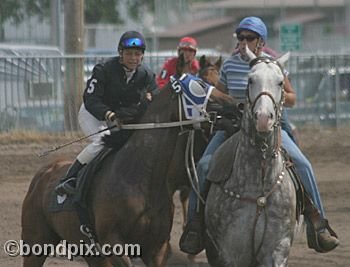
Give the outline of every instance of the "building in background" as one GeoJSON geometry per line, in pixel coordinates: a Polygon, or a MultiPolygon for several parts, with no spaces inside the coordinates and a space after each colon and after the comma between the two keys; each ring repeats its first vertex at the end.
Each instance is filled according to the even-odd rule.
{"type": "MultiPolygon", "coordinates": [[[[201,48],[210,48],[220,51],[229,53],[236,44],[232,34],[234,26],[245,16],[254,15],[262,17],[267,24],[269,31],[269,46],[278,51],[287,50],[302,52],[331,51],[338,51],[347,52],[350,39],[350,0],[281,0],[277,1],[261,0],[247,0],[243,1],[233,0],[196,2],[192,4],[190,0],[173,1],[169,0],[155,0],[155,13],[151,14],[141,5],[140,10],[141,17],[139,22],[129,16],[124,16],[125,25],[97,24],[85,25],[85,43],[86,49],[100,49],[108,51],[115,51],[116,43],[121,33],[128,29],[133,29],[141,31],[145,34],[148,40],[150,50],[156,51],[174,49],[178,39],[186,35],[191,35],[198,39],[201,48]]],[[[57,0],[57,15],[51,13],[51,17],[41,21],[34,17],[28,17],[20,24],[6,23],[4,28],[5,34],[5,42],[16,43],[26,43],[46,45],[51,44],[54,40],[59,47],[63,47],[63,10],[64,6],[62,0],[57,0]]]]}

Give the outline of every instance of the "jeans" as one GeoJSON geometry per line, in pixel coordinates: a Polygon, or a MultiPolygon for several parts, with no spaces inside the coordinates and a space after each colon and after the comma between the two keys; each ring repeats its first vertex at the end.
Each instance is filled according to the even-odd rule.
{"type": "MultiPolygon", "coordinates": [[[[211,139],[202,156],[198,163],[197,167],[197,171],[199,183],[199,188],[202,190],[205,179],[207,176],[209,169],[209,164],[212,157],[214,153],[217,149],[226,139],[226,135],[225,131],[219,129],[211,139]]],[[[197,206],[197,196],[194,190],[192,189],[190,193],[189,199],[188,210],[188,221],[192,218],[197,206]]]]}
{"type": "Polygon", "coordinates": [[[306,190],[310,195],[315,205],[319,210],[323,219],[325,215],[321,198],[316,181],[316,180],[311,164],[295,143],[283,129],[282,131],[282,145],[286,150],[291,157],[295,165],[297,171],[306,190]]]}
{"type": "MultiPolygon", "coordinates": [[[[282,145],[286,150],[292,159],[295,164],[297,171],[306,190],[310,195],[315,205],[319,210],[324,219],[324,211],[319,191],[317,185],[316,180],[311,164],[288,134],[286,131],[282,130],[282,145]]],[[[217,131],[215,135],[213,136],[197,166],[197,171],[199,182],[200,188],[203,188],[204,181],[207,176],[209,169],[209,164],[212,157],[214,153],[217,149],[226,139],[224,131],[217,131]]],[[[194,212],[195,214],[197,203],[197,194],[192,189],[189,197],[188,214],[188,223],[193,217],[194,212]]]]}
{"type": "Polygon", "coordinates": [[[286,109],[283,109],[280,123],[281,124],[281,128],[286,131],[291,139],[295,142],[296,142],[296,140],[294,136],[293,137],[293,133],[291,125],[290,125],[286,109]]]}

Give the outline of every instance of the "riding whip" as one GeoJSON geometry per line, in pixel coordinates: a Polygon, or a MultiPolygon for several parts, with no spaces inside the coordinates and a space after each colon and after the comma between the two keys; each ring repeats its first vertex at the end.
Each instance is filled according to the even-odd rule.
{"type": "Polygon", "coordinates": [[[56,151],[62,148],[67,146],[81,141],[95,135],[106,131],[109,130],[113,129],[117,127],[120,127],[116,124],[109,127],[103,129],[91,134],[80,138],[54,147],[50,149],[38,154],[38,157],[42,157],[47,155],[52,152],[56,151]]]}
{"type": "Polygon", "coordinates": [[[92,136],[108,130],[110,130],[114,128],[117,128],[121,130],[138,130],[163,128],[176,127],[187,125],[192,125],[197,124],[201,122],[207,122],[209,118],[198,118],[200,119],[182,121],[168,122],[149,123],[135,124],[125,124],[127,125],[121,124],[122,125],[117,124],[103,129],[99,131],[89,135],[58,146],[52,148],[37,155],[40,157],[46,156],[48,154],[54,151],[56,151],[62,148],[77,142],[79,142],[92,136]]]}

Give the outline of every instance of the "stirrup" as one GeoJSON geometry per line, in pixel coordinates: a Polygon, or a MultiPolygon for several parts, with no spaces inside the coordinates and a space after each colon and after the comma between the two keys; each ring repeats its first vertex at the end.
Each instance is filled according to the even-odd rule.
{"type": "Polygon", "coordinates": [[[339,244],[338,236],[337,235],[329,225],[328,220],[324,219],[322,219],[320,223],[316,227],[310,222],[307,223],[307,239],[308,247],[313,249],[318,252],[323,253],[329,252],[330,251],[336,248],[339,244]],[[325,231],[327,230],[329,234],[329,236],[333,238],[334,240],[334,244],[330,247],[326,248],[322,247],[322,245],[319,239],[320,235],[321,235],[323,230],[325,231]]]}
{"type": "Polygon", "coordinates": [[[76,188],[70,184],[72,183],[76,183],[76,179],[78,178],[73,177],[66,180],[59,184],[55,187],[55,191],[57,194],[62,196],[62,195],[66,194],[70,195],[74,195],[76,192],[76,188]]]}

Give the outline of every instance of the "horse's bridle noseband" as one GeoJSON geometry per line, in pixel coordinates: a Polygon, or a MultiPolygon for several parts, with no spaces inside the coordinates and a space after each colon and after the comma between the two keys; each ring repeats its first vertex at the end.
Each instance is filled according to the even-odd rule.
{"type": "MultiPolygon", "coordinates": [[[[253,111],[257,102],[260,97],[264,96],[268,96],[271,100],[274,106],[275,116],[276,114],[276,120],[275,124],[279,122],[282,115],[282,107],[284,103],[284,82],[282,83],[281,88],[281,97],[279,102],[277,104],[271,93],[264,91],[259,94],[258,95],[252,102],[250,99],[249,92],[249,88],[250,84],[248,81],[247,90],[247,101],[251,115],[253,115],[253,111]]],[[[271,63],[277,65],[281,71],[284,77],[284,72],[283,68],[279,62],[268,57],[258,57],[254,59],[249,63],[250,68],[260,63],[270,64],[271,63]]]]}

